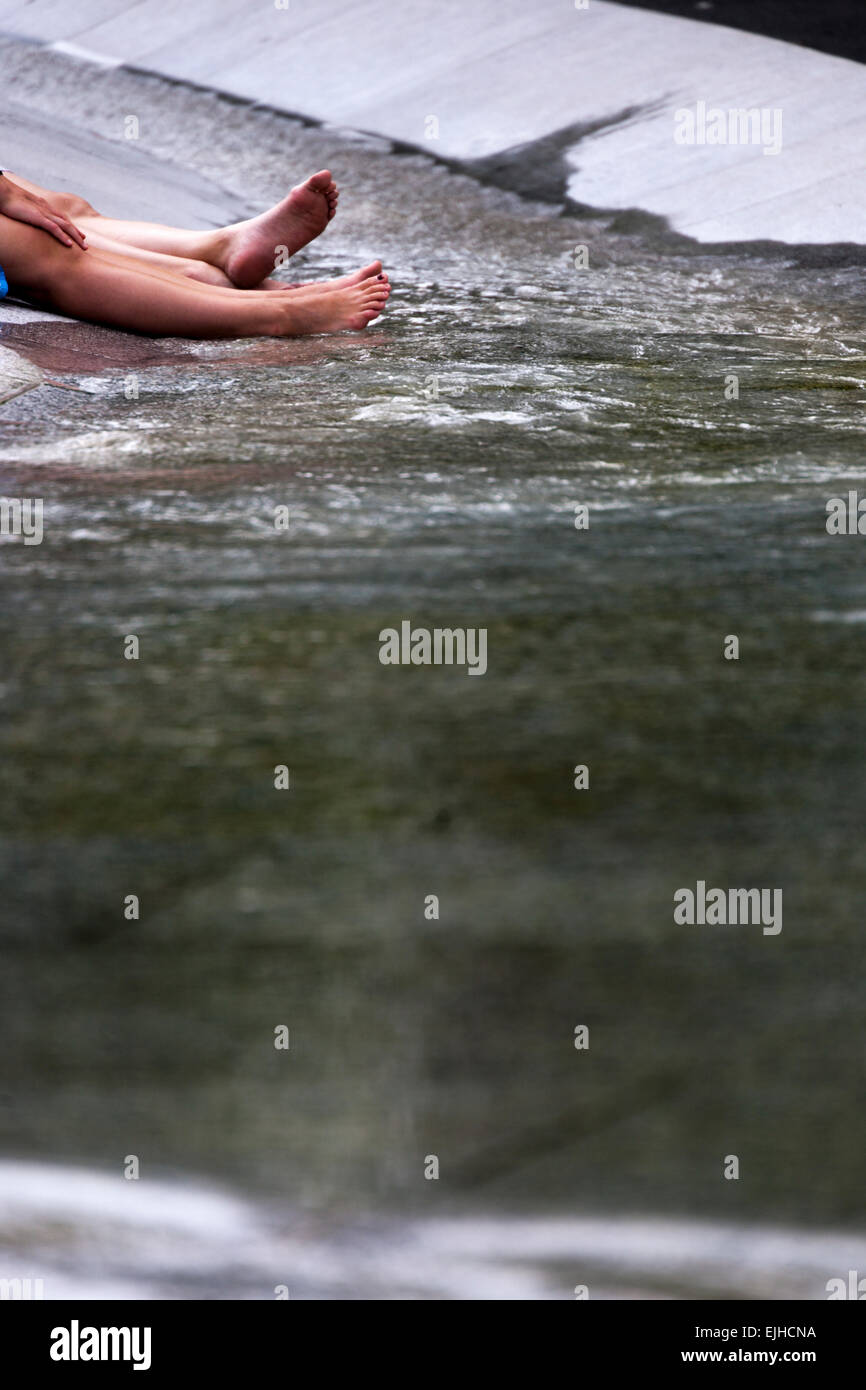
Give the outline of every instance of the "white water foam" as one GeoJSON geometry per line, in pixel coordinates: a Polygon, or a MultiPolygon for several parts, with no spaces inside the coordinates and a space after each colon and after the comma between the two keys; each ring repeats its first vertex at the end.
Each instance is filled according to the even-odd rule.
{"type": "Polygon", "coordinates": [[[176,1298],[210,1296],[272,1299],[277,1285],[287,1285],[292,1297],[541,1300],[572,1298],[575,1284],[588,1283],[591,1297],[813,1299],[826,1297],[826,1281],[866,1267],[866,1236],[662,1218],[468,1215],[460,1218],[357,1223],[354,1227],[330,1231],[306,1217],[201,1184],[150,1178],[133,1181],[95,1170],[0,1160],[0,1278],[43,1278],[46,1298],[176,1298]]]}

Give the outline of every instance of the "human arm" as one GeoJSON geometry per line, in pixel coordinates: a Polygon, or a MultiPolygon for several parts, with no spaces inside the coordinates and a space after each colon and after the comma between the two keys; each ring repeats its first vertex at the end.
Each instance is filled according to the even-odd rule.
{"type": "Polygon", "coordinates": [[[29,193],[0,173],[0,213],[12,219],[29,224],[47,231],[66,247],[75,245],[86,250],[86,237],[62,212],[52,206],[47,200],[29,193]]]}

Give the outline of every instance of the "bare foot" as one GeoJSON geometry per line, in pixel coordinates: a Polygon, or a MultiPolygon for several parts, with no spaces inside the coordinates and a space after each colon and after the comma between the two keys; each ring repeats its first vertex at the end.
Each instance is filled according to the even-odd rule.
{"type": "Polygon", "coordinates": [[[339,194],[329,170],[322,170],[294,188],[282,202],[263,214],[225,229],[226,245],[221,264],[230,280],[239,288],[252,288],[273,272],[281,247],[291,256],[320,234],[335,214],[339,194]]]}
{"type": "Polygon", "coordinates": [[[268,279],[256,288],[260,290],[290,292],[324,292],[360,283],[367,279],[376,279],[381,282],[388,283],[388,274],[383,272],[380,260],[350,274],[324,281],[298,282],[286,282],[268,279]]]}
{"type": "Polygon", "coordinates": [[[359,283],[320,293],[286,295],[273,301],[280,312],[280,335],[290,335],[333,333],[349,330],[358,331],[364,328],[384,310],[391,288],[386,284],[370,277],[359,283]]]}

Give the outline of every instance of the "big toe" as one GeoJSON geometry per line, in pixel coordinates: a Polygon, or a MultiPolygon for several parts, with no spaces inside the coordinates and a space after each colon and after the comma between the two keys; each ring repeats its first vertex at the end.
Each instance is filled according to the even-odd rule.
{"type": "Polygon", "coordinates": [[[311,176],[306,182],[307,187],[322,194],[326,194],[332,182],[330,170],[325,169],[311,176]]]}

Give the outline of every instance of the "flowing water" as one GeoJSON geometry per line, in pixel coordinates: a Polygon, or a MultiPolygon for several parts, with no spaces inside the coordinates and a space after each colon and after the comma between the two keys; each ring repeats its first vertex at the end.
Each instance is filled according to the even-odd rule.
{"type": "Polygon", "coordinates": [[[569,1297],[576,1282],[623,1295],[819,1297],[864,1251],[862,1177],[862,940],[866,580],[860,538],[827,535],[826,500],[862,486],[866,368],[861,269],[854,251],[692,246],[639,217],[570,216],[371,139],[319,128],[136,73],[85,69],[70,57],[4,43],[5,101],[115,142],[124,111],[139,112],[148,155],[261,207],[302,172],[328,164],[345,190],[337,223],[300,260],[307,279],[383,256],[395,286],[387,314],[366,335],[301,341],[159,342],[3,309],[0,342],[40,365],[52,382],[2,407],[2,495],[44,498],[43,544],[2,543],[2,828],[3,908],[0,1274],[44,1275],[55,1292],[266,1297],[282,1281],[298,1296],[569,1297]],[[378,633],[402,622],[487,629],[488,671],[380,665],[378,633]],[[673,893],[696,883],[784,889],[784,930],[675,925],[673,893]],[[574,790],[574,765],[590,766],[590,790],[574,790]],[[137,1185],[121,1178],[129,1154],[142,1164],[137,1185]],[[726,635],[740,637],[739,661],[723,659],[726,635]],[[273,786],[279,764],[290,767],[290,791],[273,786]],[[740,1180],[722,1177],[730,1154],[740,1157],[740,1180]]]}

